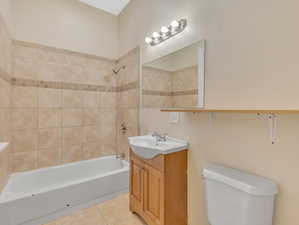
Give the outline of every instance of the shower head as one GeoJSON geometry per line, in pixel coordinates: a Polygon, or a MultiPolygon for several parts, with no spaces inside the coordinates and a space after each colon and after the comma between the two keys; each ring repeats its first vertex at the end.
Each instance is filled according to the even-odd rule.
{"type": "Polygon", "coordinates": [[[117,69],[112,69],[112,70],[115,75],[119,75],[118,74],[121,70],[126,68],[126,66],[124,65],[118,68],[119,69],[115,68],[117,69]]]}

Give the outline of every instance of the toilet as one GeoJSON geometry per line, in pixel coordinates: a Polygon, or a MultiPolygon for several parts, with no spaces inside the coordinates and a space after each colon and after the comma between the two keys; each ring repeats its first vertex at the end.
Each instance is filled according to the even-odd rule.
{"type": "Polygon", "coordinates": [[[207,213],[210,225],[272,225],[272,221],[275,195],[278,193],[277,185],[268,179],[251,174],[235,169],[230,168],[215,164],[210,164],[204,167],[203,171],[204,187],[207,213]]]}

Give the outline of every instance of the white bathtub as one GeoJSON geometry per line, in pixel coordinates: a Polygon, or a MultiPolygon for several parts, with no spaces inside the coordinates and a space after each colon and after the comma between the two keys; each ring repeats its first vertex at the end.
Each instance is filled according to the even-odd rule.
{"type": "Polygon", "coordinates": [[[73,163],[26,172],[12,174],[0,197],[0,225],[34,225],[44,223],[75,210],[85,207],[89,205],[109,199],[122,193],[128,193],[128,185],[129,167],[127,161],[119,160],[114,156],[105,157],[73,163]]]}

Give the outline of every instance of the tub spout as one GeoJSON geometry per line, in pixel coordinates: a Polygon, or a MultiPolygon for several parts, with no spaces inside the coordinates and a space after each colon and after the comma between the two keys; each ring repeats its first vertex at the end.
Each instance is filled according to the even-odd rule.
{"type": "Polygon", "coordinates": [[[124,153],[120,153],[116,155],[116,158],[119,159],[124,160],[126,156],[126,154],[124,153]]]}

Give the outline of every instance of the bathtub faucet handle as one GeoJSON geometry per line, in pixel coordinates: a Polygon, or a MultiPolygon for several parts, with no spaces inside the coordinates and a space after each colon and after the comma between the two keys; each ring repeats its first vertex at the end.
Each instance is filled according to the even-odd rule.
{"type": "Polygon", "coordinates": [[[124,160],[126,156],[126,154],[124,153],[120,153],[116,155],[116,158],[119,159],[124,160]]]}
{"type": "Polygon", "coordinates": [[[122,122],[121,124],[121,128],[120,129],[123,134],[127,134],[126,133],[128,129],[125,123],[126,122],[122,122]]]}

